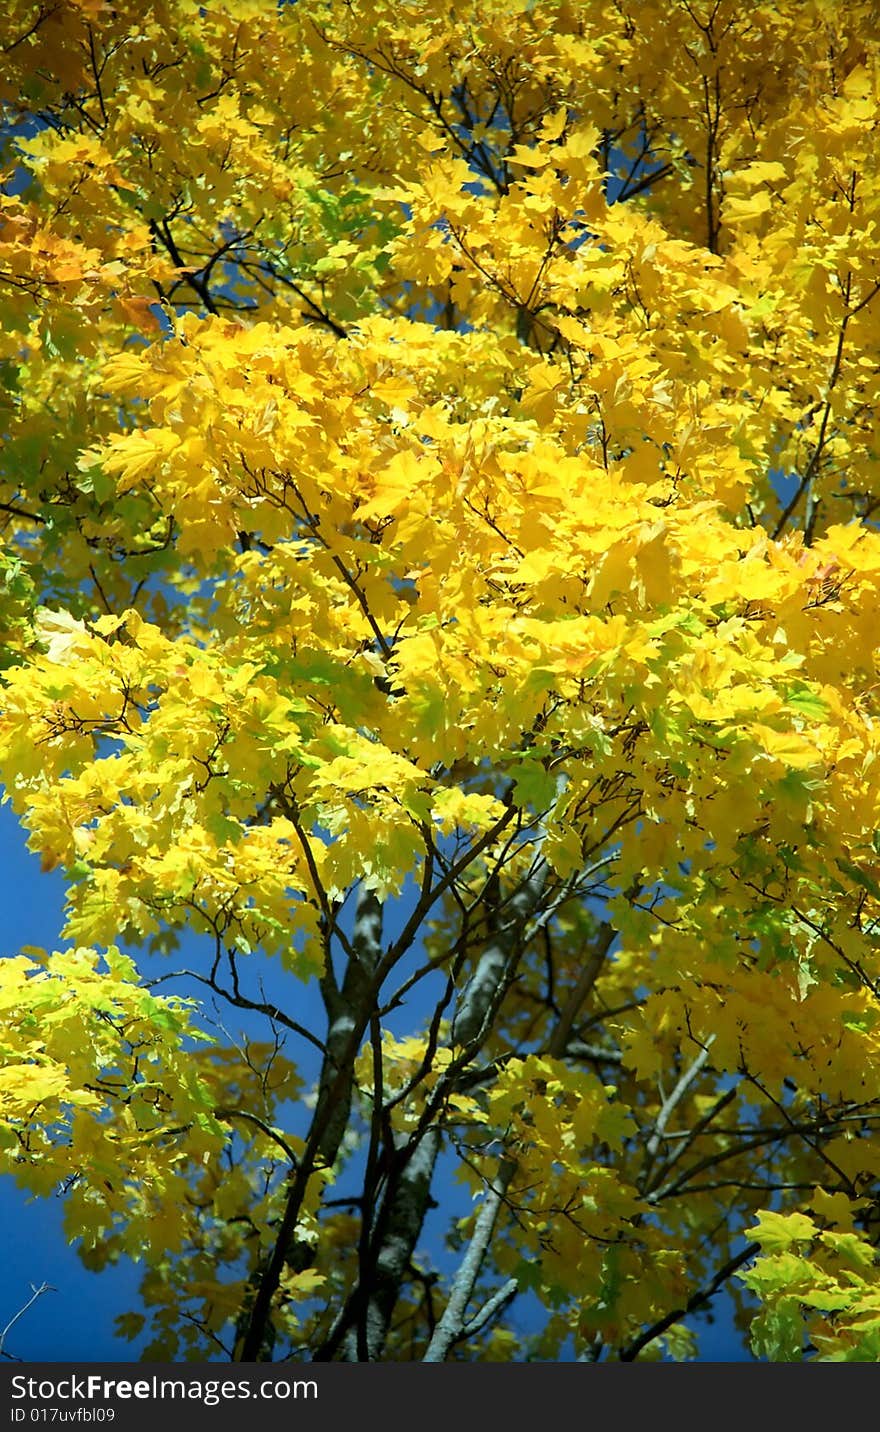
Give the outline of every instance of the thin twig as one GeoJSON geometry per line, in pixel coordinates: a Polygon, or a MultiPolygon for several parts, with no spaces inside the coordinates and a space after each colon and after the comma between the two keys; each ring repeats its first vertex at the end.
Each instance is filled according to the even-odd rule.
{"type": "Polygon", "coordinates": [[[16,1361],[22,1361],[5,1351],[5,1340],[12,1327],[42,1295],[49,1291],[58,1291],[53,1285],[44,1282],[38,1286],[31,1284],[32,1296],[17,1312],[0,1332],[0,1355],[16,1361]]]}
{"type": "Polygon", "coordinates": [[[668,1313],[621,1350],[618,1361],[624,1362],[636,1360],[640,1351],[648,1344],[674,1324],[708,1303],[732,1274],[759,1251],[759,1244],[750,1242],[742,1252],[728,1260],[716,1273],[706,1287],[693,1294],[685,1306],[668,1313]]]}

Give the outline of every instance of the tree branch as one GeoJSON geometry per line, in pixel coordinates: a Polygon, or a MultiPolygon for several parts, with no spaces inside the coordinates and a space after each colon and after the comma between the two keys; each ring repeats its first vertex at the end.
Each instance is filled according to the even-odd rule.
{"type": "Polygon", "coordinates": [[[672,1311],[665,1315],[620,1351],[618,1360],[623,1362],[636,1360],[640,1351],[648,1344],[670,1327],[709,1302],[733,1273],[759,1251],[759,1244],[750,1242],[742,1252],[728,1260],[716,1273],[706,1288],[700,1290],[692,1296],[684,1307],[672,1311]]]}
{"type": "Polygon", "coordinates": [[[477,1217],[469,1246],[454,1278],[449,1301],[436,1327],[423,1360],[429,1363],[444,1362],[452,1345],[462,1337],[466,1324],[466,1309],[487,1253],[506,1191],[515,1171],[515,1161],[506,1158],[501,1164],[477,1217]]]}
{"type": "Polygon", "coordinates": [[[0,1332],[0,1356],[14,1360],[21,1361],[5,1351],[5,1340],[12,1327],[44,1293],[56,1290],[53,1285],[44,1282],[37,1286],[31,1284],[32,1296],[17,1312],[0,1332]]]}

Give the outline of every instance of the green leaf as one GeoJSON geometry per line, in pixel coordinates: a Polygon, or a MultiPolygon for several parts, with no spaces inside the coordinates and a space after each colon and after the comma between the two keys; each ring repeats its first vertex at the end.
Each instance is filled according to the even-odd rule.
{"type": "Polygon", "coordinates": [[[805,683],[798,683],[788,688],[786,695],[786,702],[789,707],[810,720],[820,722],[826,719],[828,715],[828,708],[826,703],[813,687],[805,683]]]}
{"type": "Polygon", "coordinates": [[[836,857],[836,863],[839,869],[850,877],[858,885],[880,901],[880,884],[872,877],[862,870],[852,862],[843,857],[836,857]]]}
{"type": "Polygon", "coordinates": [[[799,1362],[803,1360],[804,1326],[796,1298],[781,1299],[773,1308],[759,1315],[753,1322],[751,1330],[751,1345],[757,1357],[773,1362],[799,1362]]]}
{"type": "Polygon", "coordinates": [[[515,781],[515,803],[520,809],[528,807],[538,811],[547,810],[553,803],[557,794],[556,777],[548,771],[539,760],[525,759],[517,765],[515,781]]]}

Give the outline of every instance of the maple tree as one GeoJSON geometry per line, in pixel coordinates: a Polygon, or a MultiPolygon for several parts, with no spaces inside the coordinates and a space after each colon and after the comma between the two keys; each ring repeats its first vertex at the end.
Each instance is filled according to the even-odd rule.
{"type": "Polygon", "coordinates": [[[93,1269],[126,1256],[143,1262],[143,1308],[121,1314],[118,1328],[156,1359],[602,1360],[699,1356],[697,1313],[726,1285],[756,1356],[880,1361],[877,1177],[880,1172],[880,848],[876,615],[880,605],[880,83],[877,4],[828,0],[484,0],[479,4],[233,0],[16,0],[0,18],[6,183],[0,196],[2,683],[0,776],[34,850],[69,883],[61,949],[6,951],[1,966],[0,1168],[36,1195],[64,1189],[67,1233],[93,1269]],[[200,936],[198,958],[180,953],[181,932],[200,936]]]}

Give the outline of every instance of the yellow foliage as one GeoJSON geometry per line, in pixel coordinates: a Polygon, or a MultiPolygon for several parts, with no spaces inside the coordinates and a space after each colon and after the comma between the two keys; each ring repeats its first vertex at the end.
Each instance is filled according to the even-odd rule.
{"type": "Polygon", "coordinates": [[[93,1268],[124,1255],[144,1259],[151,1356],[270,1356],[433,1356],[454,1314],[460,1323],[443,1356],[618,1356],[693,1355],[681,1311],[739,1268],[743,1233],[761,1252],[745,1283],[762,1302],[753,1346],[770,1357],[874,1358],[880,1344],[870,1184],[880,1171],[877,999],[880,995],[880,783],[876,614],[880,610],[879,25],[873,0],[633,4],[612,0],[439,4],[151,0],[19,2],[1,17],[4,193],[0,199],[0,633],[0,776],[32,850],[68,883],[63,951],[6,953],[0,964],[0,1165],[34,1193],[65,1190],[67,1230],[93,1268]],[[433,1173],[448,1157],[480,1199],[474,1215],[449,1206],[453,1249],[478,1238],[498,1203],[469,1307],[417,1263],[433,1173]],[[548,1315],[532,1346],[518,1340],[490,1299],[505,1278],[536,1293],[548,1315]],[[200,952],[171,966],[185,999],[153,991],[153,961],[186,931],[200,952]],[[201,1045],[214,998],[245,1023],[201,1045]],[[299,1043],[300,1073],[281,1051],[281,1034],[299,1043]],[[143,973],[119,945],[148,947],[143,973]]]}

